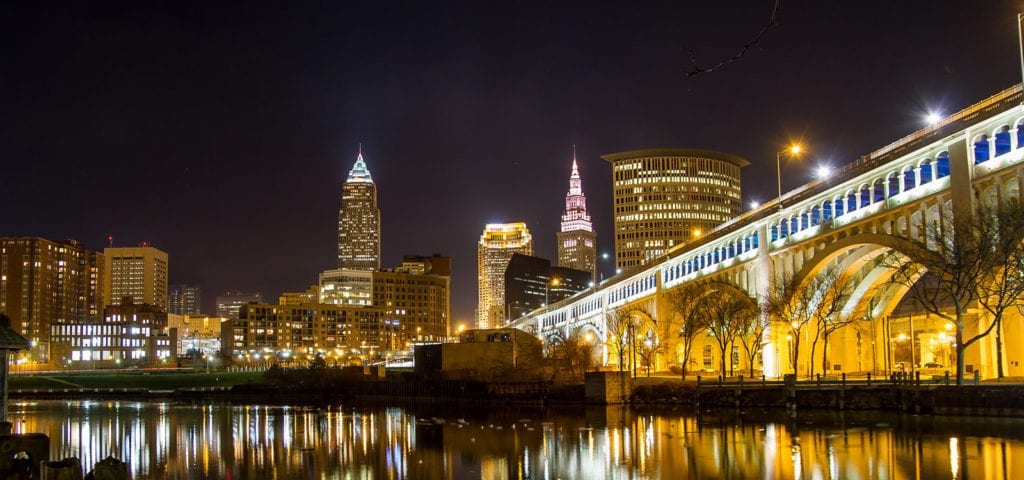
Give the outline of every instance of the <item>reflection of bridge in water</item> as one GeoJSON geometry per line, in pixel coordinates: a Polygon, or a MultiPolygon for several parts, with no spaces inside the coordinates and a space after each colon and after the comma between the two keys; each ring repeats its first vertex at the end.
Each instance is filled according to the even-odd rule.
{"type": "MultiPolygon", "coordinates": [[[[607,322],[610,313],[627,306],[649,314],[647,330],[657,319],[671,315],[663,293],[697,279],[721,280],[734,284],[756,299],[765,296],[773,278],[810,278],[825,271],[848,274],[855,283],[854,293],[842,310],[844,317],[858,320],[833,334],[828,359],[842,371],[871,371],[893,366],[907,347],[898,344],[905,339],[915,363],[941,364],[940,349],[951,349],[946,322],[921,315],[917,329],[890,318],[908,288],[890,282],[891,270],[873,261],[908,240],[926,241],[927,226],[948,224],[956,211],[973,207],[977,198],[986,201],[1019,198],[1024,156],[1024,116],[1022,88],[1019,84],[861,158],[825,179],[814,181],[744,214],[642,266],[608,280],[590,290],[517,319],[512,326],[534,331],[550,344],[575,333],[592,333],[600,345],[608,345],[610,334],[607,322]]],[[[786,336],[788,327],[767,330],[759,368],[770,377],[792,370],[786,336]]],[[[987,338],[965,351],[965,363],[988,377],[995,374],[995,342],[987,338]]],[[[718,365],[717,352],[699,338],[689,360],[691,364],[718,365]]],[[[1020,342],[1024,332],[1019,315],[1004,324],[1004,339],[1020,342]]],[[[1024,375],[1019,359],[1007,358],[1004,367],[1009,376],[1024,375]]],[[[657,368],[681,361],[677,353],[661,354],[655,362],[657,368]]],[[[605,364],[617,362],[605,347],[601,353],[605,364]]],[[[1007,352],[1020,351],[1021,344],[1004,347],[1007,352]]],[[[799,367],[811,361],[801,351],[799,367]]]]}

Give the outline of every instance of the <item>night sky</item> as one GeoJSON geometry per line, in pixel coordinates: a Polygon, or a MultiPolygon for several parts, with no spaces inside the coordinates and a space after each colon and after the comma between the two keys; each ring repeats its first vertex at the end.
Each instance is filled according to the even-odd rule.
{"type": "Polygon", "coordinates": [[[317,282],[317,272],[335,266],[340,185],[354,161],[359,141],[379,191],[385,268],[399,264],[403,254],[441,254],[453,257],[452,302],[455,321],[471,321],[476,302],[476,244],[485,222],[526,221],[534,236],[536,255],[553,259],[574,144],[602,252],[613,252],[610,167],[599,155],[643,148],[682,147],[722,150],[750,160],[743,174],[744,202],[775,198],[775,153],[793,139],[803,139],[810,155],[783,165],[784,190],[806,182],[817,163],[845,164],[920,128],[926,111],[953,112],[1021,81],[1015,2],[991,1],[782,1],[776,24],[740,59],[716,71],[688,77],[691,47],[702,64],[714,64],[737,53],[768,22],[772,0],[742,2],[590,2],[554,5],[513,2],[362,2],[189,3],[79,2],[70,5],[36,2],[0,6],[0,234],[76,239],[100,251],[111,234],[119,247],[148,242],[170,254],[170,282],[202,285],[206,310],[213,312],[214,297],[224,291],[258,291],[274,302],[280,292],[302,290],[317,282]]]}

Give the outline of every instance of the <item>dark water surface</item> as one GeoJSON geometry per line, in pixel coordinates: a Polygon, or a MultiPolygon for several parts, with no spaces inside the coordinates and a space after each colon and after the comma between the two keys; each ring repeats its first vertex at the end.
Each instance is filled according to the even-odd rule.
{"type": "Polygon", "coordinates": [[[512,407],[458,407],[337,405],[321,407],[296,407],[252,404],[113,401],[12,401],[9,416],[17,433],[42,432],[51,438],[51,459],[77,456],[88,466],[109,455],[128,461],[134,479],[228,478],[233,479],[421,479],[634,479],[657,478],[760,478],[857,479],[1024,478],[1024,419],[928,417],[867,413],[802,413],[793,419],[776,412],[696,415],[682,410],[591,407],[551,409],[512,407]]]}

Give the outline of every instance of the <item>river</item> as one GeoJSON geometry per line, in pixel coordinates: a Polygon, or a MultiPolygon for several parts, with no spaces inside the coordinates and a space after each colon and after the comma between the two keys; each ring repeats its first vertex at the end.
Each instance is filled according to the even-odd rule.
{"type": "Polygon", "coordinates": [[[318,407],[244,404],[117,401],[12,401],[9,416],[17,433],[45,433],[51,438],[50,459],[78,456],[87,467],[110,455],[127,461],[134,479],[282,479],[345,478],[368,479],[573,479],[764,478],[855,479],[1024,478],[1024,419],[934,417],[868,413],[800,413],[795,419],[773,411],[700,415],[670,408],[574,407],[565,408],[433,406],[334,405],[318,407]]]}

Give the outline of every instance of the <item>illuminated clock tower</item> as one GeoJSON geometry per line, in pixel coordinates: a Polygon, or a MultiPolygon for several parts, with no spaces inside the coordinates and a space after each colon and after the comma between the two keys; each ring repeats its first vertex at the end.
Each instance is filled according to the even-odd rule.
{"type": "Polygon", "coordinates": [[[590,272],[592,279],[596,278],[596,237],[591,220],[586,208],[586,199],[582,190],[582,183],[575,156],[575,147],[574,149],[572,167],[569,183],[569,189],[566,196],[565,209],[561,219],[561,230],[557,234],[558,265],[564,267],[590,272]]]}

